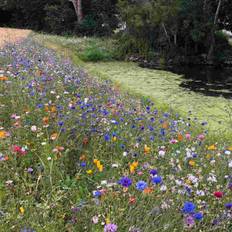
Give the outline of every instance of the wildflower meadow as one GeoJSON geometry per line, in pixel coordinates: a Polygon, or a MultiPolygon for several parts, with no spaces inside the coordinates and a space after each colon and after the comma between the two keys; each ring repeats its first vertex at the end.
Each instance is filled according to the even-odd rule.
{"type": "Polygon", "coordinates": [[[29,38],[19,44],[5,46],[0,53],[0,231],[41,232],[62,232],[66,231],[93,232],[113,232],[208,231],[232,231],[232,143],[222,139],[218,141],[209,135],[205,123],[191,116],[184,118],[172,109],[161,110],[154,101],[146,97],[139,97],[123,91],[115,84],[108,80],[101,80],[91,77],[83,70],[73,65],[68,58],[59,57],[55,52],[42,46],[29,38]]]}

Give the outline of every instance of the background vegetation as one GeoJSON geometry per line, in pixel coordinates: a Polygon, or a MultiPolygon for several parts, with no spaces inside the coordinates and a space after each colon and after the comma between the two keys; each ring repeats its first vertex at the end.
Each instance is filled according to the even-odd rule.
{"type": "Polygon", "coordinates": [[[14,26],[31,28],[36,30],[59,34],[68,34],[110,36],[116,29],[118,41],[120,45],[118,50],[122,58],[135,54],[144,58],[152,60],[159,64],[163,62],[170,63],[219,64],[226,62],[232,55],[228,40],[221,31],[223,29],[231,30],[232,26],[232,14],[230,10],[232,6],[232,2],[228,0],[196,0],[194,1],[184,0],[88,0],[84,1],[80,0],[33,0],[29,1],[25,0],[0,0],[0,10],[4,17],[2,24],[14,26]]]}

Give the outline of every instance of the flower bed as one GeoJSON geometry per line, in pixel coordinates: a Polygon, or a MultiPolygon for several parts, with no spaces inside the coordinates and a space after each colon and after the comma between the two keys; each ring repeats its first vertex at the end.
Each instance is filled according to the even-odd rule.
{"type": "Polygon", "coordinates": [[[0,218],[3,231],[103,231],[107,232],[124,231],[207,231],[212,230],[227,231],[231,228],[232,206],[232,161],[230,144],[219,144],[215,141],[211,141],[203,125],[198,125],[193,121],[181,118],[173,112],[161,112],[149,98],[140,99],[120,92],[119,88],[108,81],[100,81],[90,77],[83,71],[73,66],[70,61],[57,57],[55,53],[42,47],[29,39],[19,45],[6,47],[0,56],[8,57],[11,62],[0,68],[0,143],[0,218]]]}

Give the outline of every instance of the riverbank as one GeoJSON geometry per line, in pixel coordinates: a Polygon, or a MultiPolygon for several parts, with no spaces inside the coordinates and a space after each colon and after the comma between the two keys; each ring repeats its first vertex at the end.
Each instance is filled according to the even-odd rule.
{"type": "Polygon", "coordinates": [[[205,96],[201,94],[186,90],[179,85],[183,82],[181,76],[170,72],[159,70],[154,70],[138,67],[138,65],[132,62],[115,61],[105,62],[83,62],[78,56],[78,44],[84,45],[82,38],[72,38],[68,39],[58,36],[38,35],[38,34],[33,37],[48,47],[52,48],[67,57],[71,57],[75,64],[84,68],[91,74],[99,78],[109,79],[120,85],[120,87],[126,91],[145,96],[151,97],[159,105],[164,108],[170,107],[178,112],[185,117],[196,118],[203,123],[207,122],[207,128],[210,132],[218,134],[230,135],[232,133],[230,128],[232,127],[232,101],[221,97],[217,97],[205,96]]]}
{"type": "Polygon", "coordinates": [[[229,231],[231,227],[231,191],[232,181],[229,177],[232,165],[231,156],[232,148],[230,142],[225,141],[224,136],[214,140],[205,130],[204,126],[186,120],[176,115],[170,107],[163,111],[148,98],[136,97],[121,90],[120,86],[108,80],[100,80],[91,76],[83,69],[77,67],[70,61],[69,56],[77,63],[83,63],[72,52],[46,40],[46,44],[66,56],[57,56],[57,52],[47,49],[29,38],[20,44],[5,48],[0,55],[9,58],[1,68],[0,89],[0,107],[1,111],[0,128],[0,164],[2,172],[0,174],[0,211],[1,229],[17,231],[25,230],[50,232],[57,231],[83,231],[98,232],[114,228],[114,232],[151,231],[185,231],[190,227],[192,232],[201,231],[229,231]]]}

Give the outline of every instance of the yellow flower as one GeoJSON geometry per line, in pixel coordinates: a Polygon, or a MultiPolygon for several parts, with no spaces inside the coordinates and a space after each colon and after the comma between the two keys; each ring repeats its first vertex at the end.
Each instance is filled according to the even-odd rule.
{"type": "Polygon", "coordinates": [[[188,179],[184,182],[186,182],[186,184],[191,185],[193,183],[188,179]]]}
{"type": "Polygon", "coordinates": [[[144,147],[144,153],[146,154],[150,152],[151,148],[149,147],[145,144],[144,147]]]}
{"type": "Polygon", "coordinates": [[[132,165],[130,165],[129,169],[130,167],[130,173],[134,173],[135,171],[135,167],[132,165]]]}
{"type": "Polygon", "coordinates": [[[95,163],[98,168],[101,164],[99,160],[95,163]]]}
{"type": "Polygon", "coordinates": [[[209,146],[208,149],[209,150],[216,150],[216,147],[214,143],[213,145],[209,146]]]}
{"type": "Polygon", "coordinates": [[[138,164],[138,161],[134,161],[133,163],[129,165],[130,173],[134,173],[136,168],[137,168],[138,164]]]}
{"type": "Polygon", "coordinates": [[[85,172],[90,175],[94,172],[93,171],[89,169],[90,170],[88,170],[85,172]]]}
{"type": "Polygon", "coordinates": [[[103,171],[103,165],[101,165],[97,166],[97,167],[100,173],[101,172],[103,171]]]}
{"type": "Polygon", "coordinates": [[[99,159],[94,159],[93,162],[95,164],[97,164],[98,160],[99,159]]]}
{"type": "Polygon", "coordinates": [[[21,214],[24,214],[25,213],[25,209],[22,207],[20,207],[19,210],[21,214]]]}
{"type": "Polygon", "coordinates": [[[227,148],[229,149],[227,150],[232,151],[232,146],[231,146],[227,148]]]}
{"type": "Polygon", "coordinates": [[[190,160],[189,163],[190,166],[194,167],[196,164],[194,160],[190,160]]]}
{"type": "Polygon", "coordinates": [[[106,224],[110,224],[110,218],[108,216],[105,221],[106,221],[106,224]]]}
{"type": "Polygon", "coordinates": [[[207,154],[206,157],[208,159],[212,158],[211,157],[211,154],[207,154]]]}
{"type": "Polygon", "coordinates": [[[117,141],[117,137],[115,136],[113,136],[112,140],[114,141],[112,142],[116,142],[117,141]]]}

